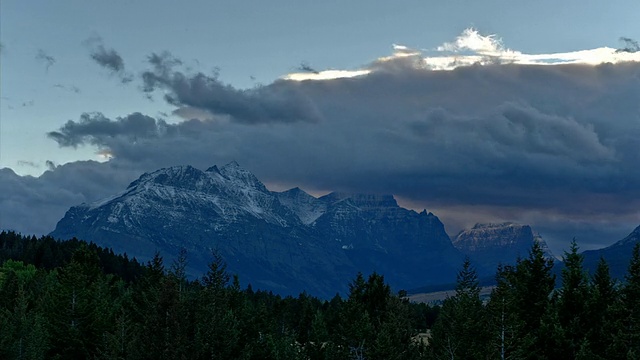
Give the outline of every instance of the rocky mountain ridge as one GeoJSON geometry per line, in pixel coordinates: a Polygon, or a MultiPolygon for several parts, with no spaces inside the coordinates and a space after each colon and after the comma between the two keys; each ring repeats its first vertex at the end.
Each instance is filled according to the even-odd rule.
{"type": "Polygon", "coordinates": [[[464,254],[468,256],[485,271],[495,271],[498,264],[509,265],[513,265],[518,257],[525,258],[534,242],[539,243],[544,250],[547,257],[552,259],[556,259],[549,249],[546,243],[539,234],[534,233],[532,229],[529,225],[522,225],[510,222],[500,223],[477,224],[470,229],[463,230],[454,237],[452,237],[452,244],[464,254]]]}
{"type": "Polygon", "coordinates": [[[451,244],[442,224],[435,215],[425,212],[419,213],[399,207],[393,196],[333,193],[316,198],[297,188],[278,193],[269,191],[253,174],[233,162],[219,168],[214,166],[204,171],[188,166],[176,166],[144,174],[120,194],[98,202],[72,207],[50,235],[64,239],[75,237],[91,241],[146,261],[157,251],[170,260],[182,247],[188,251],[190,263],[189,271],[202,275],[214,249],[225,259],[231,273],[237,273],[243,283],[285,294],[296,294],[303,290],[328,298],[338,291],[346,292],[346,285],[360,271],[364,273],[379,272],[396,288],[410,288],[438,281],[443,277],[453,279],[462,257],[451,244]]]}

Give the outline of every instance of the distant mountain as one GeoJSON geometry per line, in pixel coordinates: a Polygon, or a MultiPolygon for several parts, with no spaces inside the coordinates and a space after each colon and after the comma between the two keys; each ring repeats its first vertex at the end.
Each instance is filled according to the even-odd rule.
{"type": "Polygon", "coordinates": [[[632,253],[633,248],[640,240],[640,226],[638,226],[627,236],[623,239],[609,246],[602,249],[586,251],[582,253],[584,256],[584,267],[593,274],[593,273],[601,256],[606,260],[610,268],[611,275],[615,278],[623,280],[628,268],[632,253]]]}
{"type": "Polygon", "coordinates": [[[464,254],[468,256],[478,268],[479,272],[484,273],[495,274],[498,264],[515,264],[518,257],[526,258],[534,242],[538,242],[542,247],[547,257],[555,259],[544,240],[538,234],[534,233],[529,225],[523,225],[507,222],[508,223],[488,224],[476,224],[473,228],[464,230],[457,234],[452,240],[453,245],[464,254]]]}
{"type": "Polygon", "coordinates": [[[242,283],[283,294],[295,294],[304,290],[319,296],[329,297],[347,290],[347,285],[359,271],[366,273],[377,271],[396,289],[408,289],[428,284],[451,283],[463,257],[451,244],[443,225],[435,215],[425,212],[419,213],[399,207],[393,196],[332,193],[317,199],[298,188],[279,193],[269,191],[253,174],[233,162],[219,168],[214,166],[204,171],[188,166],[171,167],[144,174],[120,194],[94,203],[71,207],[50,235],[64,239],[75,237],[94,242],[145,261],[158,251],[170,261],[182,247],[188,251],[190,264],[189,272],[198,277],[206,271],[212,249],[218,251],[227,263],[230,272],[238,274],[242,283]]]}

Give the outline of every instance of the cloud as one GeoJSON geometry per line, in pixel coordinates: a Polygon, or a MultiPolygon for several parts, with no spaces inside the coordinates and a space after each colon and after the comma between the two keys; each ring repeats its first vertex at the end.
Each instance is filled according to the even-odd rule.
{"type": "Polygon", "coordinates": [[[36,178],[29,176],[19,176],[7,168],[0,169],[0,186],[3,190],[0,194],[0,229],[8,229],[17,231],[27,234],[46,234],[53,230],[57,221],[61,219],[65,212],[70,207],[81,203],[94,201],[113,194],[115,188],[124,189],[131,180],[137,176],[138,169],[132,170],[110,163],[103,163],[80,161],[60,166],[36,178]]]}
{"type": "MultiPolygon", "coordinates": [[[[254,126],[265,122],[233,121],[228,116],[201,112],[204,106],[186,107],[181,101],[176,111],[189,120],[172,125],[138,113],[112,120],[99,114],[83,115],[78,122],[71,121],[49,135],[62,146],[94,145],[109,151],[115,159],[135,163],[139,161],[158,167],[188,162],[201,167],[236,159],[267,181],[318,189],[356,191],[389,192],[411,199],[442,205],[479,204],[539,209],[560,209],[568,213],[594,211],[590,206],[607,207],[607,211],[617,211],[616,199],[635,199],[640,191],[640,173],[633,139],[640,135],[637,100],[640,96],[640,67],[636,62],[617,65],[588,66],[580,65],[537,66],[512,64],[463,67],[443,72],[399,66],[355,78],[300,82],[276,81],[278,87],[293,89],[313,103],[323,120],[312,122],[272,122],[270,127],[254,126]]],[[[226,86],[226,104],[245,104],[242,91],[226,86]]],[[[204,98],[211,94],[211,86],[191,86],[184,92],[204,98]]],[[[180,77],[190,84],[192,78],[180,77]]]]}
{"type": "Polygon", "coordinates": [[[164,99],[169,103],[179,108],[190,108],[199,109],[217,115],[228,115],[232,121],[247,124],[313,122],[320,121],[320,115],[311,101],[292,84],[281,81],[277,81],[267,86],[263,86],[251,89],[239,90],[230,85],[222,83],[215,74],[208,75],[201,72],[189,74],[176,68],[183,63],[168,53],[150,55],[149,62],[154,68],[142,74],[144,90],[148,95],[158,90],[164,92],[164,99]]]}
{"type": "MultiPolygon", "coordinates": [[[[356,76],[325,77],[301,81],[281,79],[262,87],[243,90],[221,82],[215,74],[192,73],[181,70],[181,61],[166,53],[152,55],[142,79],[143,91],[150,94],[160,92],[183,120],[173,123],[138,113],[110,119],[99,113],[87,113],[47,134],[62,147],[92,146],[112,158],[105,163],[83,163],[77,167],[59,166],[46,174],[57,179],[74,176],[75,185],[64,185],[73,195],[63,204],[90,198],[84,179],[77,169],[93,169],[107,180],[95,193],[116,193],[142,172],[173,165],[189,164],[203,168],[236,160],[268,184],[282,188],[297,186],[314,192],[333,191],[392,193],[414,207],[425,207],[443,217],[451,233],[480,220],[521,221],[555,233],[557,242],[569,232],[559,229],[563,220],[575,224],[602,223],[619,230],[640,222],[640,154],[637,150],[640,126],[640,61],[614,61],[595,65],[575,60],[592,52],[558,56],[568,60],[550,65],[548,56],[528,55],[505,49],[501,42],[471,38],[442,45],[445,52],[482,51],[481,57],[496,53],[514,54],[515,61],[484,61],[470,64],[465,60],[447,70],[434,70],[421,51],[396,45],[395,54],[347,72],[363,71],[356,76]],[[538,64],[518,62],[537,58],[544,59],[538,64]]],[[[593,238],[584,240],[594,244],[600,240],[593,238]]],[[[48,184],[62,187],[63,181],[48,184]]],[[[65,211],[57,210],[59,220],[65,211]]]]}
{"type": "Polygon", "coordinates": [[[520,53],[505,48],[501,39],[499,39],[494,35],[482,36],[476,29],[468,28],[463,31],[461,35],[457,37],[455,41],[451,42],[447,42],[437,47],[437,50],[441,52],[459,52],[467,50],[485,55],[499,55],[507,53],[520,54],[520,53]]]}
{"type": "Polygon", "coordinates": [[[55,169],[57,166],[54,162],[50,160],[46,160],[45,164],[48,170],[51,171],[55,170],[55,169]]]}
{"type": "Polygon", "coordinates": [[[44,63],[46,71],[48,71],[50,67],[54,65],[56,63],[56,59],[52,56],[48,54],[42,49],[38,49],[38,51],[35,58],[39,61],[44,63]]]}
{"type": "Polygon", "coordinates": [[[302,62],[298,67],[297,69],[304,72],[307,72],[315,74],[319,74],[319,71],[318,71],[311,67],[308,63],[304,62],[302,62]]]}
{"type": "Polygon", "coordinates": [[[47,132],[47,136],[54,140],[62,147],[77,147],[78,145],[91,144],[101,146],[108,145],[107,139],[121,136],[125,136],[133,141],[139,137],[143,138],[148,137],[157,136],[162,128],[166,128],[166,124],[162,121],[158,121],[148,116],[136,113],[112,121],[100,113],[85,113],[80,116],[80,121],[76,122],[70,120],[57,131],[47,132]]]}
{"type": "Polygon", "coordinates": [[[630,38],[624,37],[620,37],[620,41],[624,43],[625,45],[624,47],[617,50],[615,51],[619,53],[621,52],[632,53],[640,52],[640,46],[638,42],[637,41],[630,38]]]}
{"type": "Polygon", "coordinates": [[[110,74],[118,77],[122,83],[128,83],[133,81],[133,76],[125,71],[125,64],[123,59],[115,49],[111,48],[106,48],[101,37],[95,35],[83,41],[85,42],[83,43],[91,48],[90,56],[96,63],[110,72],[110,74]]]}
{"type": "Polygon", "coordinates": [[[39,168],[40,166],[40,165],[32,161],[22,160],[17,161],[18,165],[30,167],[35,168],[39,168]]]}
{"type": "MultiPolygon", "coordinates": [[[[17,161],[17,164],[21,166],[34,168],[38,169],[42,167],[42,164],[37,163],[33,161],[22,160],[18,160],[20,161],[17,161]]],[[[51,170],[55,170],[56,166],[54,162],[50,160],[46,160],[44,166],[45,164],[46,169],[51,170]]]]}
{"type": "MultiPolygon", "coordinates": [[[[586,64],[596,65],[608,62],[614,63],[630,61],[640,61],[640,57],[629,53],[622,53],[618,50],[607,47],[562,53],[538,54],[528,54],[507,48],[501,39],[494,35],[482,35],[477,29],[469,28],[464,31],[455,41],[442,44],[436,48],[436,53],[428,52],[424,55],[423,65],[435,70],[450,70],[456,67],[477,64],[505,64],[510,63],[514,64],[531,65],[586,64]]],[[[621,38],[625,41],[631,39],[621,38]]]]}
{"type": "Polygon", "coordinates": [[[67,91],[72,92],[77,94],[81,92],[80,88],[76,87],[78,86],[70,85],[57,84],[53,85],[54,88],[58,88],[67,91]]]}
{"type": "Polygon", "coordinates": [[[514,64],[527,65],[546,65],[579,64],[599,65],[605,63],[619,63],[633,61],[640,61],[640,52],[635,51],[638,43],[628,38],[620,38],[627,45],[621,49],[615,49],[606,47],[562,53],[536,54],[528,54],[507,48],[501,39],[494,35],[482,35],[477,29],[467,28],[453,41],[444,43],[434,49],[420,50],[397,44],[393,45],[394,53],[390,56],[382,57],[360,69],[352,70],[328,70],[311,73],[306,71],[284,75],[283,79],[300,81],[309,80],[323,80],[361,76],[380,71],[394,71],[405,68],[426,69],[434,71],[449,71],[457,68],[478,65],[514,64]]]}

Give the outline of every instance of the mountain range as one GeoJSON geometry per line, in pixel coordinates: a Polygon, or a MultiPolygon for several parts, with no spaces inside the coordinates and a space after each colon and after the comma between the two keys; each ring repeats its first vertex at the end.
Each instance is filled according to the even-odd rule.
{"type": "MultiPolygon", "coordinates": [[[[514,263],[518,256],[525,257],[533,242],[540,242],[549,258],[553,256],[540,236],[534,233],[530,226],[510,223],[492,224],[479,224],[450,238],[438,217],[426,211],[418,212],[400,207],[392,195],[332,193],[317,198],[296,187],[281,193],[270,191],[258,178],[234,162],[221,167],[213,166],[204,171],[188,166],[176,166],[143,174],[122,192],[97,202],[71,207],[50,235],[62,239],[76,238],[83,239],[145,261],[150,260],[158,251],[169,264],[183,248],[187,253],[188,260],[187,273],[196,278],[205,273],[214,251],[225,260],[230,273],[238,274],[241,284],[278,293],[295,295],[303,291],[326,298],[348,291],[348,284],[359,273],[379,272],[396,289],[414,289],[452,284],[465,255],[471,258],[481,277],[492,278],[498,263],[514,263]]],[[[620,253],[631,254],[627,247],[639,239],[637,234],[608,249],[602,249],[608,254],[620,253]]],[[[586,262],[596,255],[585,252],[586,262]]]]}
{"type": "Polygon", "coordinates": [[[187,250],[191,275],[200,275],[205,272],[213,250],[218,252],[226,262],[229,272],[238,274],[242,283],[284,294],[296,294],[305,290],[315,295],[328,297],[347,290],[347,285],[359,271],[366,274],[375,271],[383,274],[394,287],[407,289],[438,281],[443,278],[453,279],[463,256],[452,245],[440,220],[434,215],[425,211],[420,213],[399,207],[393,196],[331,193],[318,199],[297,188],[282,192],[271,192],[251,173],[233,162],[219,168],[214,166],[204,171],[188,166],[176,166],[144,174],[121,193],[98,202],[71,207],[50,235],[62,239],[78,237],[146,261],[158,251],[169,261],[183,248],[187,250]]]}

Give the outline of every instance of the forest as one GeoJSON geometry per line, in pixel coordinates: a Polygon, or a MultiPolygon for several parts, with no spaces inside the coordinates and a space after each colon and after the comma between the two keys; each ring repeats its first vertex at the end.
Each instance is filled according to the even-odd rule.
{"type": "Polygon", "coordinates": [[[159,254],[146,264],[80,240],[59,241],[47,236],[38,238],[5,231],[0,233],[0,359],[437,359],[640,359],[640,245],[635,246],[625,279],[618,281],[611,278],[607,264],[602,258],[594,274],[586,274],[575,240],[564,256],[564,264],[558,280],[553,271],[553,261],[544,257],[541,247],[534,243],[527,257],[518,259],[515,265],[497,267],[495,287],[488,299],[481,298],[476,272],[468,259],[461,264],[454,295],[437,305],[410,302],[405,291],[394,292],[381,274],[354,274],[348,293],[325,300],[303,293],[295,298],[241,287],[238,278],[227,272],[223,259],[213,251],[207,273],[197,280],[186,277],[188,254],[182,250],[176,260],[166,265],[159,254]]]}

